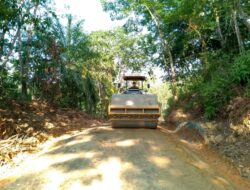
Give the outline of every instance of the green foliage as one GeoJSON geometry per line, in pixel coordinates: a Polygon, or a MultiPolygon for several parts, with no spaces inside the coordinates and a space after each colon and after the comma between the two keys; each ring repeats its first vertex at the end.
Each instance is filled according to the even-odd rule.
{"type": "Polygon", "coordinates": [[[0,67],[0,74],[1,72],[0,81],[0,105],[5,106],[7,106],[11,100],[16,99],[17,99],[20,94],[18,91],[18,84],[14,77],[15,76],[12,76],[8,75],[7,71],[0,67]]]}
{"type": "MultiPolygon", "coordinates": [[[[204,111],[206,118],[211,118],[215,117],[235,93],[234,90],[236,85],[241,85],[244,89],[246,95],[248,94],[250,69],[249,52],[249,32],[250,26],[247,20],[249,13],[248,6],[246,1],[218,1],[220,0],[208,1],[185,0],[177,1],[162,1],[158,0],[154,1],[142,0],[137,1],[127,0],[103,0],[103,6],[106,11],[110,12],[112,18],[117,19],[128,18],[125,28],[132,34],[139,33],[147,27],[148,34],[142,41],[140,48],[142,48],[148,56],[152,58],[150,62],[161,66],[166,72],[166,78],[170,80],[173,79],[173,73],[169,63],[172,57],[177,80],[182,84],[178,88],[178,93],[180,102],[185,102],[182,106],[186,109],[200,108],[204,111]],[[163,63],[165,54],[164,48],[172,49],[168,53],[167,63],[163,63]],[[169,47],[161,45],[164,39],[169,47]],[[232,18],[232,13],[236,14],[236,19],[232,18]],[[244,52],[244,50],[248,50],[240,56],[238,52],[244,52]]],[[[170,107],[176,106],[174,100],[170,97],[169,102],[170,107]]],[[[172,84],[173,88],[176,85],[172,84]]]]}
{"type": "Polygon", "coordinates": [[[96,105],[99,100],[97,97],[96,84],[97,79],[92,77],[92,74],[86,75],[82,74],[84,69],[88,68],[92,68],[88,61],[93,58],[94,53],[90,50],[91,46],[88,35],[83,32],[82,27],[82,21],[75,21],[72,16],[67,15],[68,23],[66,27],[61,24],[52,8],[49,4],[50,0],[36,1],[4,1],[0,3],[1,10],[3,10],[0,14],[0,91],[0,96],[1,106],[5,102],[13,100],[29,100],[33,97],[46,100],[55,105],[64,107],[81,108],[94,114],[96,105]],[[39,9],[39,17],[36,15],[39,9]],[[18,56],[12,57],[14,53],[18,56]]]}
{"type": "Polygon", "coordinates": [[[211,118],[216,117],[216,114],[223,110],[226,103],[228,103],[232,94],[232,82],[228,73],[222,73],[221,71],[217,71],[217,72],[213,74],[211,81],[207,83],[203,83],[203,84],[200,88],[201,92],[203,107],[204,107],[205,117],[210,119],[211,118]]]}
{"type": "Polygon", "coordinates": [[[175,102],[173,97],[169,97],[167,100],[168,106],[169,108],[165,110],[167,110],[173,108],[175,106],[175,102]]]}
{"type": "Polygon", "coordinates": [[[248,82],[245,90],[245,96],[250,98],[250,82],[248,82]]]}
{"type": "MultiPolygon", "coordinates": [[[[83,21],[76,20],[72,15],[66,15],[67,25],[63,25],[51,6],[50,0],[34,1],[0,0],[0,103],[7,102],[14,99],[27,100],[32,97],[44,99],[55,105],[82,109],[90,113],[104,116],[107,112],[110,97],[114,93],[113,80],[128,69],[139,70],[155,65],[162,67],[166,74],[165,78],[170,81],[172,89],[176,89],[174,73],[176,74],[176,83],[181,85],[177,87],[180,100],[186,100],[185,109],[191,109],[198,106],[204,111],[206,118],[213,118],[234,94],[233,88],[240,86],[247,97],[250,93],[250,49],[249,36],[250,26],[246,19],[250,13],[245,0],[239,2],[222,0],[207,1],[187,0],[174,1],[160,0],[151,1],[147,0],[102,0],[104,10],[108,11],[113,19],[118,19],[126,18],[126,22],[123,28],[119,28],[109,31],[97,31],[87,35],[83,30],[83,21]]],[[[159,95],[163,107],[167,110],[167,105],[175,106],[176,102],[171,97],[168,104],[166,100],[171,96],[168,85],[162,85],[151,90],[159,95]]]]}
{"type": "Polygon", "coordinates": [[[10,2],[5,0],[0,2],[0,7],[2,11],[0,15],[0,99],[1,103],[13,100],[28,101],[31,97],[45,100],[56,106],[82,109],[92,114],[97,115],[102,117],[106,115],[110,97],[114,92],[113,81],[117,74],[120,74],[122,68],[126,65],[131,68],[138,69],[145,58],[143,52],[136,48],[139,37],[134,37],[127,35],[124,29],[120,28],[109,31],[97,31],[90,34],[85,33],[83,29],[83,20],[77,20],[71,15],[65,15],[66,25],[62,24],[50,4],[50,0],[36,1],[31,1],[25,0],[20,2],[15,0],[10,2]]]}
{"type": "Polygon", "coordinates": [[[249,85],[250,81],[250,51],[248,51],[246,52],[235,59],[235,62],[232,68],[232,75],[235,82],[242,85],[243,86],[249,85]]]}
{"type": "Polygon", "coordinates": [[[86,98],[85,102],[87,111],[92,114],[96,112],[96,108],[98,101],[97,93],[94,81],[92,77],[91,77],[89,73],[87,73],[86,77],[83,84],[84,90],[84,94],[86,98]]]}
{"type": "Polygon", "coordinates": [[[206,62],[206,67],[200,67],[190,75],[185,78],[184,79],[182,84],[179,88],[178,93],[180,102],[179,106],[183,107],[187,111],[194,109],[203,111],[205,117],[209,119],[216,117],[224,108],[229,101],[234,92],[233,93],[233,88],[234,84],[232,78],[231,71],[231,67],[232,63],[230,63],[231,59],[231,55],[225,55],[220,52],[214,52],[207,55],[206,62]]]}
{"type": "Polygon", "coordinates": [[[80,105],[84,98],[84,94],[83,81],[81,74],[79,72],[69,69],[68,70],[64,72],[61,83],[61,91],[60,106],[64,107],[79,108],[80,108],[80,105]]]}
{"type": "Polygon", "coordinates": [[[151,93],[156,94],[161,105],[161,108],[162,114],[165,114],[170,105],[171,107],[171,101],[173,104],[173,100],[170,88],[170,84],[168,82],[160,83],[162,84],[157,84],[157,82],[151,81],[150,82],[151,88],[149,89],[149,93],[151,93]]]}

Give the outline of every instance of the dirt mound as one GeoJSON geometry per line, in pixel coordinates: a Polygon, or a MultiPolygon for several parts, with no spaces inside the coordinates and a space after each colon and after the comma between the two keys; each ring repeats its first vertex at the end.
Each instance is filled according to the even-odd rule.
{"type": "Polygon", "coordinates": [[[206,144],[206,141],[205,132],[201,126],[197,123],[193,122],[188,121],[190,122],[182,122],[177,125],[175,125],[168,123],[161,123],[160,125],[162,130],[162,127],[167,130],[170,133],[176,134],[182,141],[185,141],[191,144],[201,145],[202,144],[206,144]]]}
{"type": "Polygon", "coordinates": [[[232,100],[231,100],[229,105],[227,109],[229,117],[229,120],[231,124],[231,129],[235,128],[235,132],[236,131],[241,134],[245,135],[250,133],[250,100],[249,98],[237,97],[232,100]]]}
{"type": "Polygon", "coordinates": [[[241,176],[248,178],[250,178],[250,137],[249,133],[244,133],[245,130],[242,130],[242,126],[240,125],[233,125],[227,120],[223,121],[212,121],[208,122],[208,121],[202,123],[202,126],[205,128],[209,142],[209,145],[214,149],[219,152],[222,156],[226,158],[235,165],[238,169],[241,176]]]}
{"type": "Polygon", "coordinates": [[[185,128],[177,132],[177,135],[182,139],[189,142],[190,143],[196,144],[200,144],[201,142],[201,144],[205,143],[205,139],[204,138],[197,129],[191,128],[185,128]]]}
{"type": "Polygon", "coordinates": [[[24,103],[22,104],[14,102],[10,106],[9,104],[9,109],[0,109],[0,165],[4,165],[12,160],[14,156],[21,152],[29,152],[36,151],[36,147],[41,143],[52,137],[56,137],[77,130],[81,130],[82,128],[86,128],[96,124],[100,123],[100,121],[95,119],[89,115],[81,111],[74,110],[70,109],[57,109],[52,107],[45,102],[37,101],[33,101],[30,103],[24,103]]]}
{"type": "MultiPolygon", "coordinates": [[[[170,112],[166,121],[167,121],[170,126],[170,130],[174,131],[183,123],[193,122],[201,125],[205,132],[206,141],[210,147],[222,156],[229,160],[233,165],[237,167],[240,175],[243,177],[250,178],[250,99],[248,98],[238,97],[230,101],[228,108],[223,113],[228,116],[223,119],[219,119],[212,121],[208,121],[203,118],[198,114],[191,112],[186,113],[182,108],[174,109],[170,112]]],[[[180,138],[189,142],[201,142],[201,139],[195,128],[184,127],[176,133],[180,138]]]]}

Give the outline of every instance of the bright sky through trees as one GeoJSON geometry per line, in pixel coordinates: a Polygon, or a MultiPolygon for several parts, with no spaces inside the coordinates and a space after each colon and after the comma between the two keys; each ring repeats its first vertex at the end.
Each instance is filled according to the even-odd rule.
{"type": "MultiPolygon", "coordinates": [[[[109,15],[109,13],[104,12],[102,8],[100,0],[55,0],[55,5],[57,12],[57,14],[62,15],[69,13],[76,17],[76,18],[80,20],[83,19],[85,21],[83,26],[85,31],[90,32],[100,30],[109,30],[113,28],[118,26],[122,26],[125,22],[126,21],[118,21],[116,20],[112,21],[109,15]]],[[[161,83],[161,78],[163,74],[162,68],[156,67],[155,66],[154,71],[158,83],[161,83]]],[[[142,73],[146,75],[148,74],[146,73],[142,73]]]]}
{"type": "Polygon", "coordinates": [[[109,14],[104,12],[101,5],[100,0],[55,0],[56,7],[57,13],[61,15],[66,13],[70,13],[74,16],[75,16],[79,19],[84,19],[85,21],[84,25],[84,29],[89,32],[99,30],[107,30],[117,26],[120,26],[124,23],[121,21],[112,21],[109,16],[109,14]]]}

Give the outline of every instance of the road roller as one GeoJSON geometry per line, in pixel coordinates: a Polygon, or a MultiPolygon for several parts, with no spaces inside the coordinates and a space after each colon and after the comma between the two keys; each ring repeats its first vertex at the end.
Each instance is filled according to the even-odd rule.
{"type": "MultiPolygon", "coordinates": [[[[120,83],[118,84],[119,92],[118,94],[113,94],[109,106],[108,110],[108,114],[111,124],[112,128],[137,128],[141,127],[146,128],[153,128],[153,129],[157,128],[158,120],[160,116],[160,108],[157,97],[156,95],[147,93],[147,90],[144,90],[144,84],[146,80],[146,76],[123,76],[123,87],[120,83]]],[[[150,88],[150,85],[148,83],[147,88],[150,88]]]]}

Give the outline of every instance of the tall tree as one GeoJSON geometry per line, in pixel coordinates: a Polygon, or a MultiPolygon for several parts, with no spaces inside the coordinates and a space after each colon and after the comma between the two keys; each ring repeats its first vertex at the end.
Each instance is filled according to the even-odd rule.
{"type": "MultiPolygon", "coordinates": [[[[117,19],[122,19],[126,17],[131,17],[127,21],[133,22],[137,25],[141,25],[143,27],[147,28],[147,30],[151,32],[153,36],[157,37],[160,44],[161,49],[162,53],[160,54],[160,58],[163,62],[163,66],[167,71],[170,67],[170,75],[172,86],[173,95],[175,99],[177,99],[176,90],[176,71],[175,64],[173,59],[170,40],[171,38],[166,27],[164,19],[172,12],[171,8],[173,2],[159,1],[154,2],[146,0],[136,0],[138,1],[130,0],[126,0],[122,1],[102,1],[105,10],[111,13],[112,18],[117,19]],[[163,13],[164,10],[164,15],[163,13]]],[[[127,23],[128,26],[131,23],[127,23]]]]}

